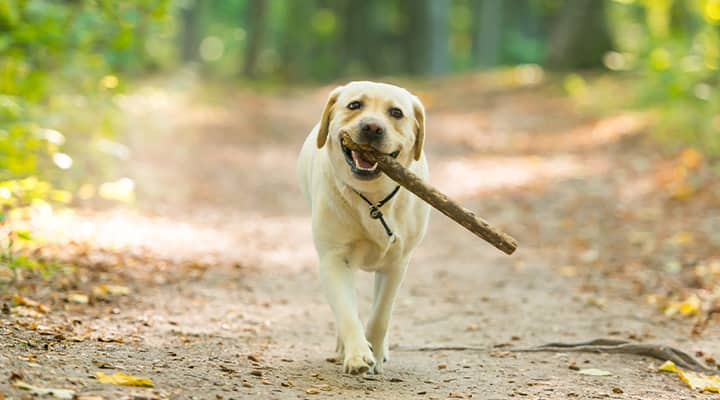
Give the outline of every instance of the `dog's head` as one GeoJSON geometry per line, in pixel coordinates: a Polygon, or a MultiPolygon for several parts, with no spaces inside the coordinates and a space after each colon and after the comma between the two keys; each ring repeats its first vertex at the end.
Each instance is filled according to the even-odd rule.
{"type": "Polygon", "coordinates": [[[394,156],[405,168],[415,160],[419,160],[422,154],[425,134],[425,110],[419,99],[406,90],[389,84],[369,82],[352,82],[346,85],[338,87],[331,93],[322,115],[317,138],[317,148],[327,147],[335,172],[349,184],[360,189],[368,186],[369,182],[358,182],[374,180],[382,175],[377,166],[363,159],[360,155],[342,145],[340,138],[341,132],[347,132],[355,143],[369,144],[379,151],[394,156]]]}

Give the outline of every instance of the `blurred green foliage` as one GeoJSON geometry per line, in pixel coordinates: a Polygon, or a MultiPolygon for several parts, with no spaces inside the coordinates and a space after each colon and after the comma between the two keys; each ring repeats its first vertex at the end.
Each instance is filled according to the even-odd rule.
{"type": "Polygon", "coordinates": [[[122,1],[96,0],[55,1],[51,0],[0,0],[0,181],[33,176],[70,189],[84,179],[103,179],[107,156],[96,150],[98,138],[112,139],[116,122],[112,95],[123,88],[117,73],[146,71],[154,65],[154,59],[148,56],[144,37],[170,21],[169,1],[147,0],[122,1]]]}
{"type": "Polygon", "coordinates": [[[605,64],[612,70],[631,71],[638,77],[640,104],[656,109],[659,120],[656,131],[661,138],[676,144],[691,144],[708,154],[720,157],[720,0],[614,0],[607,16],[613,24],[615,36],[616,50],[605,57],[605,64]]]}
{"type": "Polygon", "coordinates": [[[19,255],[18,244],[32,240],[27,232],[9,229],[8,217],[32,205],[47,206],[47,202],[69,203],[75,193],[131,202],[134,182],[112,175],[113,161],[127,152],[113,140],[121,122],[114,100],[137,78],[184,68],[214,79],[293,83],[397,75],[418,76],[443,74],[529,63],[528,71],[552,70],[565,75],[566,90],[587,93],[583,70],[604,69],[632,82],[620,98],[636,98],[641,106],[658,111],[657,135],[669,142],[695,146],[706,153],[720,157],[720,0],[203,0],[0,0],[0,264],[15,272],[17,268],[40,268],[46,265],[19,255]]]}
{"type": "Polygon", "coordinates": [[[75,189],[84,182],[105,180],[109,177],[112,157],[102,150],[108,147],[118,123],[113,96],[124,88],[118,73],[143,73],[151,70],[162,62],[162,52],[158,51],[158,40],[171,40],[169,0],[0,0],[0,268],[11,272],[12,283],[18,278],[18,269],[48,273],[57,263],[21,254],[23,245],[33,241],[29,233],[12,226],[8,220],[11,216],[20,217],[30,206],[47,208],[48,202],[67,203],[72,199],[71,192],[55,188],[75,189]]]}
{"type": "MultiPolygon", "coordinates": [[[[238,78],[285,83],[362,78],[370,76],[441,74],[519,64],[535,64],[551,70],[568,71],[604,68],[636,78],[641,105],[658,109],[662,137],[696,144],[708,153],[720,154],[720,93],[717,62],[720,57],[720,0],[365,0],[216,0],[0,0],[0,181],[34,176],[71,191],[86,181],[99,182],[110,179],[113,153],[106,151],[120,122],[113,100],[137,77],[188,67],[206,76],[230,81],[238,78]]],[[[570,84],[581,75],[570,75],[570,84]]]]}

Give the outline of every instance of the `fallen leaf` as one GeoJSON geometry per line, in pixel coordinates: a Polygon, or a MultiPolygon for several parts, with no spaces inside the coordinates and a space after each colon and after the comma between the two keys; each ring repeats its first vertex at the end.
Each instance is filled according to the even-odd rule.
{"type": "Polygon", "coordinates": [[[105,383],[119,385],[129,386],[150,387],[154,386],[151,380],[147,378],[142,377],[138,377],[122,372],[118,372],[111,375],[107,375],[101,372],[97,372],[96,375],[101,383],[105,383]]]}
{"type": "Polygon", "coordinates": [[[89,296],[85,294],[77,293],[73,293],[69,295],[68,296],[67,300],[72,303],[81,304],[88,304],[89,302],[89,296]]]}
{"type": "Polygon", "coordinates": [[[681,246],[686,246],[692,244],[694,241],[694,235],[692,232],[684,231],[680,231],[672,236],[671,241],[674,245],[681,246]]]}
{"type": "Polygon", "coordinates": [[[694,293],[685,300],[681,302],[670,302],[665,311],[666,316],[672,316],[678,313],[684,316],[694,315],[698,313],[700,309],[701,303],[700,299],[694,293]]]}
{"type": "Polygon", "coordinates": [[[24,317],[37,318],[41,316],[41,313],[40,313],[33,308],[28,307],[24,306],[16,306],[18,307],[13,307],[11,312],[16,315],[20,317],[24,317]]]}
{"type": "Polygon", "coordinates": [[[110,363],[110,362],[98,360],[93,360],[93,364],[97,367],[103,369],[113,369],[116,367],[110,363]]]}
{"type": "Polygon", "coordinates": [[[490,356],[496,358],[501,358],[516,357],[516,354],[509,351],[506,351],[496,350],[491,352],[490,351],[490,356]]]}
{"type": "Polygon", "coordinates": [[[560,270],[561,275],[569,277],[573,277],[577,275],[578,274],[577,267],[571,265],[568,265],[561,267],[560,270]]]}
{"type": "Polygon", "coordinates": [[[587,299],[586,305],[589,306],[596,307],[601,309],[605,309],[607,306],[606,300],[604,298],[598,297],[591,297],[587,299]]]}
{"type": "Polygon", "coordinates": [[[129,287],[125,286],[115,285],[107,285],[107,292],[112,295],[116,295],[121,296],[129,295],[130,291],[129,287]]]}
{"type": "Polygon", "coordinates": [[[451,398],[458,398],[462,399],[471,398],[474,396],[472,394],[460,392],[450,392],[448,397],[451,398]]]}
{"type": "Polygon", "coordinates": [[[687,148],[681,152],[679,159],[680,163],[689,169],[696,169],[702,164],[703,160],[703,155],[695,149],[691,148],[687,148]]]}
{"type": "Polygon", "coordinates": [[[678,185],[671,188],[670,192],[670,196],[675,199],[682,200],[690,198],[694,195],[696,190],[694,186],[686,183],[683,183],[678,185]]]}
{"type": "Polygon", "coordinates": [[[720,393],[720,376],[714,375],[709,376],[690,371],[684,371],[675,365],[672,361],[668,360],[658,368],[661,371],[676,373],[680,379],[688,385],[691,389],[716,393],[720,393]]]}
{"type": "Polygon", "coordinates": [[[113,285],[102,284],[97,286],[93,287],[92,292],[94,296],[99,297],[104,297],[108,295],[124,296],[130,294],[130,290],[127,286],[113,285]]]}
{"type": "Polygon", "coordinates": [[[306,389],[306,394],[315,395],[320,393],[319,389],[311,388],[310,389],[306,389]]]}
{"type": "Polygon", "coordinates": [[[612,374],[611,372],[604,370],[593,368],[590,368],[586,369],[582,369],[578,371],[579,374],[591,376],[611,376],[612,374]]]}
{"type": "Polygon", "coordinates": [[[66,399],[68,400],[73,399],[75,392],[71,390],[64,389],[48,388],[42,388],[31,385],[27,383],[21,379],[12,379],[12,385],[20,389],[30,391],[32,394],[42,396],[51,396],[60,399],[66,399]]]}
{"type": "Polygon", "coordinates": [[[32,300],[28,298],[17,295],[13,297],[14,302],[19,306],[25,306],[33,308],[42,313],[46,313],[50,311],[49,307],[46,306],[36,301],[32,300]]]}
{"type": "Polygon", "coordinates": [[[123,343],[125,342],[124,338],[116,336],[100,336],[96,339],[100,342],[111,343],[123,343]]]}

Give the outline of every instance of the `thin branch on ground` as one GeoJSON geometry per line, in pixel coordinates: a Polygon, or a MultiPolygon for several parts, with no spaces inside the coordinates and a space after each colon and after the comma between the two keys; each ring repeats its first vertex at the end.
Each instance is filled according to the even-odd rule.
{"type": "Polygon", "coordinates": [[[406,347],[398,346],[396,347],[391,347],[391,350],[405,352],[423,352],[446,351],[474,351],[481,352],[491,350],[484,347],[460,346],[435,346],[413,347],[406,347]]]}
{"type": "Polygon", "coordinates": [[[628,341],[607,339],[596,339],[590,341],[574,343],[549,343],[539,346],[523,349],[515,349],[510,351],[517,352],[583,352],[617,354],[631,354],[650,357],[663,361],[669,360],[673,362],[679,367],[711,374],[720,374],[720,371],[707,367],[685,352],[669,346],[656,344],[647,344],[633,343],[628,341]]]}
{"type": "MultiPolygon", "coordinates": [[[[649,357],[664,361],[668,360],[674,362],[676,366],[687,369],[715,375],[720,374],[720,370],[709,368],[685,352],[666,345],[633,343],[628,341],[609,339],[595,339],[589,341],[574,343],[553,342],[529,348],[515,349],[507,349],[507,351],[518,353],[523,352],[581,352],[615,354],[629,354],[649,357]]],[[[492,349],[480,347],[464,346],[427,346],[423,347],[398,347],[396,351],[417,351],[421,352],[444,351],[488,351],[492,349]]]]}

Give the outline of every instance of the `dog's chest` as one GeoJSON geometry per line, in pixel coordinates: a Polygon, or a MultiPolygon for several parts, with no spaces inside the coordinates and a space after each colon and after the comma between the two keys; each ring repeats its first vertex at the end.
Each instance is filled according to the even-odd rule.
{"type": "Polygon", "coordinates": [[[388,266],[396,264],[402,257],[403,242],[401,238],[397,238],[393,244],[388,242],[383,245],[371,240],[363,239],[359,239],[352,242],[348,247],[348,252],[346,253],[348,265],[354,268],[358,268],[367,271],[374,271],[381,270],[388,266]]]}

